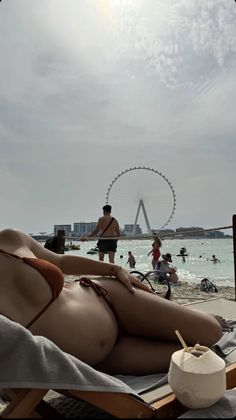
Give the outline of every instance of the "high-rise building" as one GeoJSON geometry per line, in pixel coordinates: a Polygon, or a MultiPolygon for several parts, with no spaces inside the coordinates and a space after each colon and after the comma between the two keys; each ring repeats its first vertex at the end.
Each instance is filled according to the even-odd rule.
{"type": "Polygon", "coordinates": [[[130,235],[134,234],[139,235],[137,234],[142,234],[142,231],[139,224],[133,225],[135,224],[125,224],[124,227],[123,234],[130,235]],[[135,230],[134,227],[134,225],[135,226],[135,230]],[[134,232],[133,231],[134,228],[134,232]]]}
{"type": "Polygon", "coordinates": [[[65,232],[65,236],[71,236],[72,234],[71,228],[71,224],[62,224],[58,225],[54,225],[54,234],[56,237],[58,230],[64,230],[65,232]]]}
{"type": "Polygon", "coordinates": [[[91,233],[95,228],[97,223],[95,222],[77,222],[73,225],[74,227],[73,232],[75,236],[87,235],[91,233]]]}

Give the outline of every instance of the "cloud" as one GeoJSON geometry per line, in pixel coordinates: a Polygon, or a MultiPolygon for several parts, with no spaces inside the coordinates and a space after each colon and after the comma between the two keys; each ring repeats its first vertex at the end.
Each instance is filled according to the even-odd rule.
{"type": "MultiPolygon", "coordinates": [[[[122,1],[70,0],[70,8],[63,0],[42,0],[33,4],[31,0],[21,0],[21,2],[2,2],[0,9],[1,38],[0,99],[0,194],[3,199],[1,227],[13,225],[27,231],[52,230],[53,223],[69,223],[82,220],[96,220],[104,203],[106,191],[111,180],[122,170],[137,165],[152,167],[164,173],[173,183],[177,196],[177,210],[170,227],[195,223],[199,225],[225,224],[236,203],[233,195],[235,174],[235,122],[234,111],[235,93],[236,10],[235,3],[227,0],[167,0],[163,3],[152,0],[122,1]]],[[[150,189],[145,177],[139,183],[140,194],[145,195],[146,204],[153,203],[149,210],[151,218],[155,224],[155,213],[159,210],[161,220],[170,209],[169,202],[160,209],[158,199],[168,194],[167,190],[150,189]]],[[[127,192],[116,205],[121,224],[134,217],[127,214],[127,208],[134,209],[131,213],[135,213],[137,197],[131,196],[135,189],[134,181],[128,179],[127,192]]]]}

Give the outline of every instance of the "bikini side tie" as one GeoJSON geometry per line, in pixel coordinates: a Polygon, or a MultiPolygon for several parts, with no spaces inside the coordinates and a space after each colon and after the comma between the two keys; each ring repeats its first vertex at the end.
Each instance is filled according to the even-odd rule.
{"type": "Polygon", "coordinates": [[[80,283],[81,284],[86,287],[92,287],[97,294],[101,296],[101,295],[106,296],[108,293],[108,291],[103,287],[97,284],[90,279],[85,277],[82,278],[74,281],[79,281],[80,283]]]}

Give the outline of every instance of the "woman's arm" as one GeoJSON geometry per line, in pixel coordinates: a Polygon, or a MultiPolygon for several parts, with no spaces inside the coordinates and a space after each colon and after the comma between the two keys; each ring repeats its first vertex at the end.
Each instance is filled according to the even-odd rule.
{"type": "Polygon", "coordinates": [[[149,292],[151,292],[150,288],[141,282],[122,267],[114,264],[97,261],[85,257],[66,255],[60,255],[60,267],[65,274],[72,274],[89,275],[115,277],[127,287],[129,291],[133,293],[135,290],[133,286],[140,288],[149,292]]]}
{"type": "Polygon", "coordinates": [[[18,231],[13,231],[15,236],[19,239],[19,248],[28,247],[37,258],[44,259],[58,266],[62,270],[64,274],[73,275],[88,275],[114,277],[123,283],[127,287],[129,291],[133,293],[135,290],[133,286],[137,287],[152,293],[149,287],[142,283],[135,277],[123,268],[117,265],[93,260],[85,257],[69,255],[57,254],[45,248],[38,242],[28,235],[18,231]]]}
{"type": "Polygon", "coordinates": [[[73,275],[86,275],[111,276],[115,276],[117,271],[121,268],[114,264],[107,263],[93,260],[89,258],[85,257],[71,255],[57,254],[43,247],[40,243],[29,236],[20,232],[23,240],[37,258],[48,260],[56,265],[61,269],[64,274],[73,275]]]}

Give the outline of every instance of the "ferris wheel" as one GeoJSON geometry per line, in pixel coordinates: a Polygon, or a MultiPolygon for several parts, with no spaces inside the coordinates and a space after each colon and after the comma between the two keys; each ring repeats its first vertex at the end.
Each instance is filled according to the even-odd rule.
{"type": "MultiPolygon", "coordinates": [[[[173,186],[169,180],[167,176],[166,176],[158,170],[149,167],[141,166],[131,167],[124,170],[115,177],[110,184],[107,190],[105,199],[107,205],[111,200],[113,203],[116,195],[116,188],[121,180],[122,178],[124,186],[129,185],[129,181],[128,177],[133,173],[133,179],[130,183],[130,188],[131,192],[129,195],[129,199],[132,200],[132,192],[134,184],[134,181],[138,182],[141,186],[141,181],[139,181],[137,175],[138,171],[145,171],[145,174],[150,174],[154,177],[154,181],[153,186],[154,194],[152,194],[152,208],[155,207],[156,214],[158,215],[160,199],[158,203],[161,193],[158,189],[155,192],[155,186],[157,182],[157,176],[162,181],[163,187],[165,190],[165,197],[162,193],[162,205],[168,200],[168,212],[165,208],[165,214],[162,222],[158,230],[164,229],[166,227],[173,217],[176,209],[176,195],[173,186]]],[[[142,199],[142,192],[138,185],[139,192],[139,196],[138,200],[136,204],[138,203],[138,209],[134,225],[136,225],[140,209],[142,208],[147,227],[149,232],[151,232],[150,224],[148,218],[148,213],[145,207],[146,200],[142,199]]],[[[142,173],[141,179],[143,183],[145,178],[142,173]]],[[[121,205],[122,201],[120,199],[119,204],[121,205]]]]}

